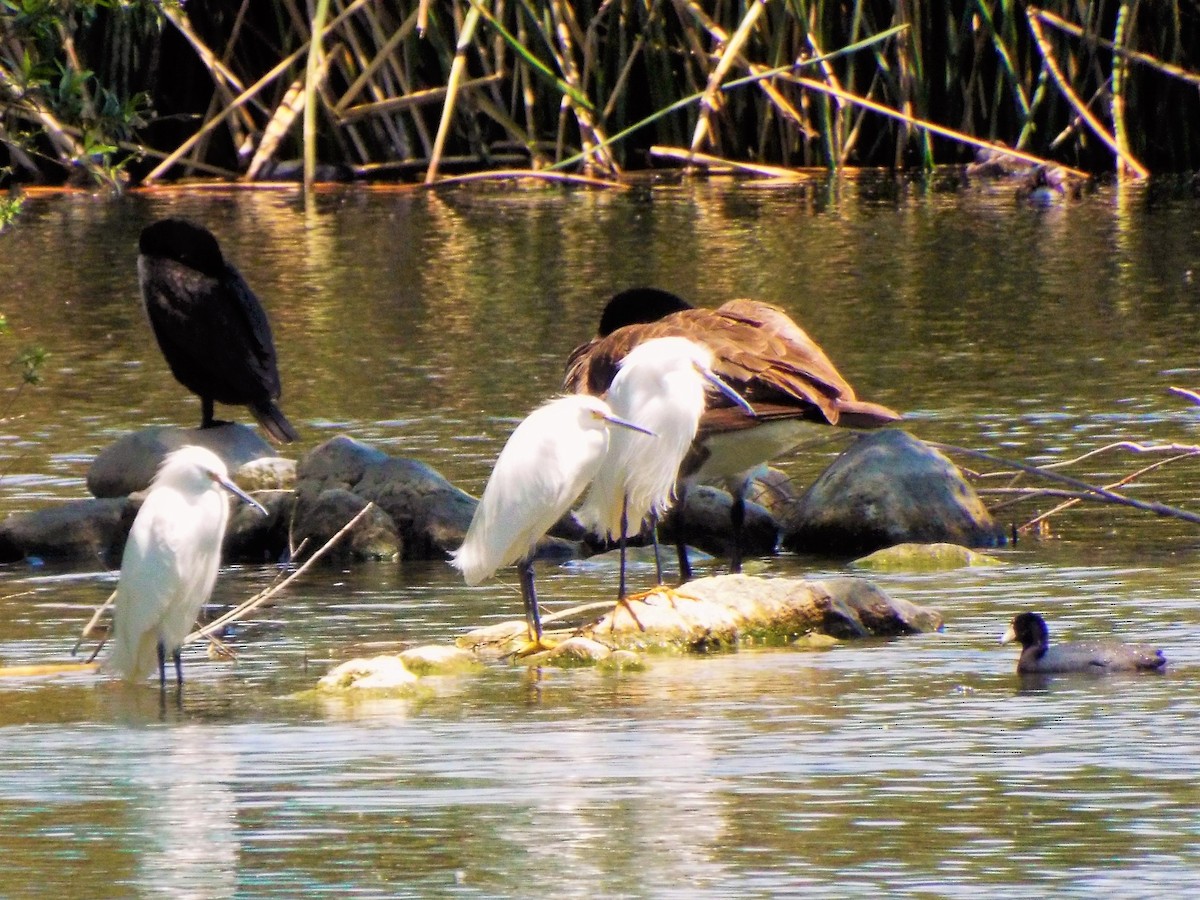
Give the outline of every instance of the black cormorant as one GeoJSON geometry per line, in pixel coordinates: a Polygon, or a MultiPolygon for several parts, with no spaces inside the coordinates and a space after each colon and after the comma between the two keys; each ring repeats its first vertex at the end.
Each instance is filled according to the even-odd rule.
{"type": "Polygon", "coordinates": [[[185,219],[169,218],[153,222],[140,233],[138,271],[144,306],[165,359],[177,380],[202,399],[202,428],[218,424],[214,419],[214,402],[248,406],[263,428],[277,442],[290,442],[299,437],[276,403],[281,391],[270,325],[261,304],[238,271],[224,259],[216,238],[206,229],[185,219]]]}

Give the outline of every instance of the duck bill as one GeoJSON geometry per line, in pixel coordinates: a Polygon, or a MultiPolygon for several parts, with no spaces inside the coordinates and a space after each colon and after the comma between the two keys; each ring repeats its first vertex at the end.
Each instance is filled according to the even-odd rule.
{"type": "Polygon", "coordinates": [[[699,369],[701,375],[721,393],[742,410],[746,415],[754,416],[755,412],[752,406],[731,386],[710,370],[699,369]]]}
{"type": "Polygon", "coordinates": [[[603,416],[604,420],[611,424],[629,429],[650,436],[656,436],[654,432],[644,427],[615,415],[610,414],[603,416]]]}
{"type": "Polygon", "coordinates": [[[260,503],[230,480],[217,477],[216,481],[220,486],[251,506],[255,508],[264,516],[268,515],[267,509],[260,503]]]}
{"type": "Polygon", "coordinates": [[[1000,638],[1000,644],[1007,644],[1017,640],[1016,632],[1011,624],[1000,638]]]}

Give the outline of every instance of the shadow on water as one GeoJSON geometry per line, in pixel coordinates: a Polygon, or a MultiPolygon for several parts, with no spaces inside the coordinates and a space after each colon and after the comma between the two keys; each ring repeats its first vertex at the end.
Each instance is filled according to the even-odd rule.
{"type": "MultiPolygon", "coordinates": [[[[497,663],[478,676],[437,679],[410,698],[298,698],[335,662],[385,646],[449,641],[469,626],[521,615],[513,573],[468,590],[441,561],[320,569],[230,637],[238,662],[208,662],[192,647],[180,703],[151,683],[126,688],[86,675],[1,681],[0,893],[243,895],[865,895],[1020,896],[1050,892],[1176,893],[1196,883],[1200,721],[1197,536],[1192,527],[1094,506],[1056,519],[1054,538],[1003,551],[1001,568],[874,577],[890,594],[941,609],[946,631],[907,639],[654,660],[644,672],[531,671],[497,663]],[[1163,645],[1171,662],[1164,676],[1023,681],[998,634],[1018,610],[1038,609],[1065,640],[1116,636],[1163,645]]],[[[111,202],[78,196],[33,199],[0,244],[10,347],[36,342],[51,352],[44,386],[21,394],[0,431],[0,506],[6,513],[82,496],[89,458],[121,434],[150,423],[192,423],[198,403],[171,379],[138,306],[134,249],[141,226],[165,214],[193,216],[214,230],[274,321],[287,414],[302,433],[297,455],[340,431],[431,464],[476,494],[514,421],[557,389],[568,350],[591,333],[604,297],[633,283],[666,286],[706,305],[743,295],[783,305],[823,345],[862,396],[907,412],[916,435],[1023,459],[1065,458],[1119,439],[1191,441],[1196,412],[1165,392],[1167,384],[1196,385],[1195,200],[1105,188],[1077,203],[1046,209],[1020,208],[999,185],[944,192],[907,184],[850,181],[763,192],[717,183],[653,185],[628,193],[480,190],[401,195],[354,190],[320,196],[310,212],[280,193],[146,194],[111,202]]],[[[0,661],[60,661],[113,582],[98,564],[73,571],[12,565],[0,572],[0,661]]],[[[612,566],[604,559],[538,573],[551,609],[610,594],[612,566]]],[[[1196,508],[1192,462],[1147,475],[1137,495],[1196,508]]],[[[752,563],[756,574],[817,576],[845,571],[838,560],[785,555],[752,563]]],[[[834,433],[780,464],[803,485],[839,452],[845,439],[834,433]]],[[[272,580],[270,568],[225,569],[212,602],[232,604],[272,580]]],[[[1102,482],[1134,464],[1102,456],[1075,474],[1102,482]]]]}

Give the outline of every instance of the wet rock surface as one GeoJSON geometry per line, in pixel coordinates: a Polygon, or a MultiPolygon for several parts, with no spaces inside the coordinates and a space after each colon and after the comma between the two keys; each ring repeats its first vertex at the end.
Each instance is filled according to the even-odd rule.
{"type": "Polygon", "coordinates": [[[1003,543],[1003,535],[971,486],[950,459],[900,429],[886,429],[861,436],[820,477],[789,511],[782,545],[788,550],[839,554],[860,554],[906,542],[927,543],[946,542],[971,547],[992,547],[1003,543]]]}

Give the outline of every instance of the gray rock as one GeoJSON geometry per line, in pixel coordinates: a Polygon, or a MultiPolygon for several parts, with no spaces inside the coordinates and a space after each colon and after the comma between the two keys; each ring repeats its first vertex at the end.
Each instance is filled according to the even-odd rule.
{"type": "Polygon", "coordinates": [[[887,429],[860,436],[818,479],[791,511],[784,524],[784,547],[790,550],[858,554],[905,542],[929,543],[946,542],[972,547],[989,547],[1003,544],[1003,535],[973,489],[950,459],[900,429],[887,429]]]}
{"type": "MultiPolygon", "coordinates": [[[[728,492],[711,486],[702,485],[689,489],[685,496],[683,512],[688,543],[715,557],[728,557],[732,550],[732,526],[730,516],[732,497],[728,492]]],[[[781,529],[775,518],[764,508],[756,503],[747,501],[743,528],[742,549],[744,557],[771,555],[775,553],[780,539],[781,529]]],[[[676,506],[660,525],[660,540],[668,543],[676,541],[676,524],[679,513],[676,506]]]]}
{"type": "Polygon", "coordinates": [[[288,529],[295,503],[294,494],[289,490],[270,490],[254,489],[254,498],[267,509],[268,515],[264,517],[258,510],[242,502],[234,502],[231,508],[231,515],[223,542],[222,559],[227,562],[237,561],[248,562],[277,562],[286,558],[288,550],[288,529]]]}
{"type": "Polygon", "coordinates": [[[443,559],[447,552],[459,546],[464,538],[476,505],[475,499],[454,486],[432,467],[415,460],[392,457],[340,434],[314,449],[297,467],[297,510],[293,531],[298,534],[318,531],[304,520],[321,506],[315,500],[322,492],[338,489],[351,493],[363,501],[371,501],[389,517],[399,538],[399,548],[405,558],[443,559]]]}
{"type": "Polygon", "coordinates": [[[30,512],[12,514],[0,523],[0,562],[13,562],[32,557],[59,562],[82,561],[98,562],[109,568],[118,566],[125,541],[140,502],[121,498],[79,500],[30,512]]]}
{"type": "MultiPolygon", "coordinates": [[[[345,488],[334,487],[316,492],[306,491],[297,496],[292,529],[292,542],[297,547],[307,540],[305,555],[309,555],[322,547],[352,519],[367,506],[367,500],[345,488]]],[[[387,513],[376,505],[330,552],[332,559],[396,559],[402,554],[403,543],[395,523],[387,513]]]]}
{"type": "Polygon", "coordinates": [[[100,498],[124,496],[147,488],[166,454],[185,445],[198,445],[210,449],[222,459],[230,472],[236,472],[241,466],[254,460],[275,456],[275,451],[259,434],[249,427],[236,423],[227,423],[206,429],[169,426],[154,426],[128,434],[100,452],[92,464],[87,475],[87,486],[92,495],[100,498]]]}

